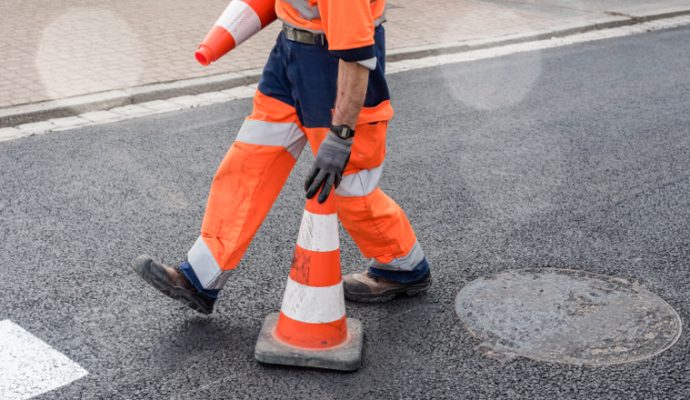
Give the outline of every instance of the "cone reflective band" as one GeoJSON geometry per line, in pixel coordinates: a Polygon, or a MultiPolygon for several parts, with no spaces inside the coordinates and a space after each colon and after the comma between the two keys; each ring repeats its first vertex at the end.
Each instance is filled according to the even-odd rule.
{"type": "Polygon", "coordinates": [[[200,45],[196,51],[195,56],[199,63],[205,66],[217,60],[277,19],[275,11],[275,0],[232,0],[200,45]]]}
{"type": "Polygon", "coordinates": [[[334,199],[332,195],[322,204],[317,203],[316,196],[307,201],[301,224],[291,270],[287,282],[275,334],[277,338],[291,345],[307,348],[326,348],[339,345],[347,339],[347,331],[343,288],[340,267],[340,257],[337,213],[334,199]]]}
{"type": "Polygon", "coordinates": [[[361,366],[363,342],[362,324],[358,320],[346,317],[343,286],[340,265],[340,255],[338,231],[338,221],[335,196],[332,192],[328,199],[322,205],[317,202],[318,194],[306,202],[291,268],[284,294],[280,312],[269,314],[264,321],[255,350],[255,358],[263,363],[353,371],[361,366]]]}

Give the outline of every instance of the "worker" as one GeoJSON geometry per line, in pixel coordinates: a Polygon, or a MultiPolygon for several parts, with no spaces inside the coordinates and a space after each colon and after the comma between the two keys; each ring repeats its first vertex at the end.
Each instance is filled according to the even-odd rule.
{"type": "Polygon", "coordinates": [[[387,127],[394,114],[385,77],[384,0],[275,0],[276,13],[283,25],[263,71],[253,102],[253,111],[244,122],[213,179],[200,235],[187,254],[186,260],[176,267],[167,266],[147,256],[140,256],[134,263],[135,270],[144,280],[172,298],[180,300],[199,312],[209,315],[230,273],[238,264],[282,188],[305,145],[309,144],[316,157],[305,183],[306,197],[323,202],[334,190],[339,219],[370,264],[364,272],[346,275],[343,279],[345,297],[351,301],[383,302],[400,295],[414,295],[427,291],[432,281],[429,266],[423,250],[403,210],[378,187],[384,163],[387,127]]]}

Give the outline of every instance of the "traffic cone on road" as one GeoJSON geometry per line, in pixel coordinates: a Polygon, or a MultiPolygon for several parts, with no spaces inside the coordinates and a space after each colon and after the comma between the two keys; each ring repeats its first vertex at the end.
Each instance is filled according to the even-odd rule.
{"type": "Polygon", "coordinates": [[[199,63],[206,66],[215,61],[270,24],[277,19],[275,11],[275,0],[232,0],[200,45],[196,51],[195,56],[199,63]]]}
{"type": "Polygon", "coordinates": [[[346,317],[340,262],[338,227],[335,199],[332,193],[325,203],[319,204],[316,196],[307,202],[301,224],[291,270],[289,274],[280,312],[271,314],[265,320],[255,350],[255,356],[258,361],[273,364],[323,368],[350,371],[358,369],[361,365],[362,343],[362,327],[360,321],[346,317]]]}

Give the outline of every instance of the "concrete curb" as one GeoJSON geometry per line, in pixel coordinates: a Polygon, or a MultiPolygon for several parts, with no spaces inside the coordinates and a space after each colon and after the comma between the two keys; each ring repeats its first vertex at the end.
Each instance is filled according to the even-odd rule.
{"type": "MultiPolygon", "coordinates": [[[[261,68],[243,71],[169,82],[144,85],[131,88],[108,91],[69,98],[35,103],[0,109],[0,128],[57,118],[70,117],[89,112],[188,95],[196,95],[201,93],[225,90],[258,82],[261,74],[261,68]]],[[[549,31],[503,37],[496,39],[448,44],[433,46],[406,48],[389,51],[387,61],[391,62],[440,55],[465,52],[526,42],[555,38],[604,29],[638,24],[651,21],[681,16],[690,15],[690,8],[671,12],[639,16],[613,15],[611,21],[579,26],[555,31],[549,31]]]]}

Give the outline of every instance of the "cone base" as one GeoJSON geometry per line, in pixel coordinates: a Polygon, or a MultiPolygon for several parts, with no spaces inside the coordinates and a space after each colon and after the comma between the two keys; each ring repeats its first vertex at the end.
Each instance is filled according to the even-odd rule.
{"type": "Polygon", "coordinates": [[[357,319],[347,318],[347,323],[349,338],[345,343],[331,349],[317,350],[312,350],[291,346],[275,338],[273,333],[277,324],[279,313],[272,313],[267,316],[262,327],[255,349],[255,358],[260,362],[269,364],[327,369],[345,371],[354,371],[360,368],[362,361],[363,339],[363,331],[361,322],[357,319]]]}

